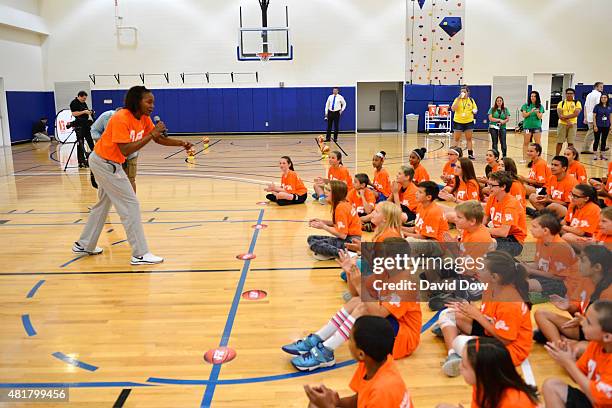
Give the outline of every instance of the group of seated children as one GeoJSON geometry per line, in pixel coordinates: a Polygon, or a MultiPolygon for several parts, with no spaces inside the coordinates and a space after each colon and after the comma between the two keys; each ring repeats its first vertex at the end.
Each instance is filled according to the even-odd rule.
{"type": "MultiPolygon", "coordinates": [[[[410,166],[402,166],[392,182],[383,165],[386,154],[382,151],[373,156],[374,178],[359,172],[353,179],[343,164],[340,152],[331,152],[327,177],[314,179],[315,198],[331,207],[331,220],[311,219],[308,226],[326,231],[327,235],[308,236],[308,245],[317,259],[337,259],[346,276],[350,298],[320,330],[282,347],[298,370],[307,371],[335,365],[335,350],[346,341],[358,366],[350,385],[356,395],[342,398],[324,385],[304,387],[311,407],[362,406],[390,407],[412,406],[410,395],[392,360],[411,355],[419,347],[423,318],[418,298],[397,298],[397,293],[372,289],[358,264],[363,261],[346,250],[361,252],[362,230],[373,231],[372,244],[404,246],[403,251],[415,255],[484,258],[484,269],[464,272],[488,284],[479,307],[460,299],[447,302],[431,332],[443,339],[448,352],[441,370],[449,376],[461,375],[473,387],[472,407],[536,407],[541,399],[550,407],[603,407],[612,405],[612,279],[610,249],[604,245],[612,241],[612,163],[606,179],[588,179],[573,146],[567,149],[564,156],[554,156],[549,167],[541,155],[541,146],[533,143],[527,149],[529,176],[519,176],[515,161],[507,156],[500,160],[498,151],[488,150],[486,176],[478,178],[471,161],[463,158],[461,148],[450,147],[441,178],[443,185],[434,183],[422,165],[426,149],[416,149],[410,153],[410,166]],[[577,389],[557,379],[546,380],[540,394],[520,377],[515,368],[527,359],[534,339],[545,346],[552,358],[559,363],[578,385],[577,389]],[[528,209],[533,219],[528,229],[535,240],[534,262],[518,262],[515,257],[521,254],[527,234],[526,213],[528,209]],[[533,295],[540,293],[567,315],[539,309],[535,312],[536,330],[532,329],[531,308],[533,295]],[[457,227],[458,235],[449,234],[449,222],[457,227]],[[437,200],[449,202],[455,206],[438,205],[437,200]]],[[[305,202],[307,192],[287,156],[280,160],[282,175],[281,188],[270,185],[268,198],[282,205],[305,202]]],[[[386,271],[388,280],[399,279],[403,271],[386,271]]]]}
{"type": "MultiPolygon", "coordinates": [[[[581,301],[574,302],[567,298],[557,297],[554,304],[569,313],[569,317],[539,310],[535,314],[539,329],[535,331],[535,337],[543,336],[547,352],[567,373],[577,386],[557,378],[546,378],[540,391],[518,374],[516,367],[526,360],[533,346],[527,270],[503,250],[486,253],[484,269],[480,273],[480,280],[489,283],[480,308],[464,301],[450,302],[431,331],[442,338],[449,352],[442,369],[449,376],[462,375],[466,383],[472,386],[472,407],[485,408],[539,407],[542,401],[546,407],[609,407],[612,403],[612,300],[610,251],[603,245],[588,245],[580,255],[580,273],[593,284],[581,301]]],[[[352,357],[359,363],[349,386],[356,394],[340,398],[338,393],[321,384],[304,386],[310,407],[413,407],[410,394],[393,360],[412,354],[418,345],[421,325],[419,304],[410,301],[365,303],[354,297],[319,331],[284,347],[284,351],[298,356],[291,361],[302,371],[334,365],[333,350],[347,340],[352,357]]],[[[348,255],[341,251],[341,265],[350,274],[360,275],[348,255]]],[[[437,408],[458,408],[463,406],[440,403],[437,408]]]]}

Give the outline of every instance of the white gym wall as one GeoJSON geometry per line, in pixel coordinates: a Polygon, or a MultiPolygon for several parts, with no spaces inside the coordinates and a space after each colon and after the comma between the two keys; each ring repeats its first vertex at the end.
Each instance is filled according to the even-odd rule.
{"type": "Polygon", "coordinates": [[[6,91],[17,90],[21,91],[28,90],[45,90],[43,68],[43,61],[41,45],[47,31],[43,19],[38,15],[39,9],[39,4],[37,0],[0,0],[0,77],[4,78],[6,91]]]}
{"type": "MultiPolygon", "coordinates": [[[[48,87],[54,82],[87,79],[89,73],[153,73],[170,72],[171,87],[181,87],[179,72],[205,72],[260,71],[260,86],[276,86],[283,81],[286,86],[353,85],[358,81],[396,80],[404,78],[405,0],[386,0],[382,2],[367,0],[314,0],[306,2],[299,0],[271,1],[270,8],[288,6],[292,42],[296,59],[286,62],[238,62],[236,55],[239,21],[239,7],[259,8],[257,0],[186,0],[170,2],[166,0],[119,0],[119,9],[125,25],[138,27],[138,44],[136,48],[118,47],[115,35],[114,4],[109,0],[42,0],[41,13],[52,34],[43,45],[48,87]],[[75,38],[86,55],[80,59],[75,51],[75,38]],[[68,61],[66,56],[75,56],[68,61]]],[[[102,79],[91,89],[116,87],[113,78],[102,79]]],[[[122,88],[139,82],[139,78],[131,78],[122,88]]]]}
{"type": "Polygon", "coordinates": [[[496,0],[466,0],[465,65],[465,82],[469,84],[490,84],[493,76],[527,76],[530,84],[534,73],[575,73],[573,83],[591,84],[597,81],[612,82],[610,47],[612,35],[608,25],[609,16],[612,16],[612,0],[496,0]]]}

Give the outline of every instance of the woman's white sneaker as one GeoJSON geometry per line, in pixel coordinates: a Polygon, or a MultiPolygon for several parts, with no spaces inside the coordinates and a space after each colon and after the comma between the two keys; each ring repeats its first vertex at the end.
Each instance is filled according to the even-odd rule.
{"type": "Polygon", "coordinates": [[[158,264],[163,262],[164,258],[156,256],[149,252],[139,257],[132,256],[130,264],[134,265],[139,265],[158,264]]]}
{"type": "Polygon", "coordinates": [[[84,247],[83,248],[79,242],[74,242],[72,249],[73,253],[81,253],[91,255],[97,255],[102,253],[103,249],[99,247],[94,247],[96,248],[92,251],[87,251],[84,247]]]}

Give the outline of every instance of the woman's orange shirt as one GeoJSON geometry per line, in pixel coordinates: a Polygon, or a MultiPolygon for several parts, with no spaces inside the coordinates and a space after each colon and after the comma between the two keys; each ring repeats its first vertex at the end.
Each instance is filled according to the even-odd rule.
{"type": "Polygon", "coordinates": [[[154,125],[150,117],[146,115],[142,115],[140,119],[136,119],[132,113],[127,109],[120,109],[111,117],[106,129],[97,143],[94,148],[95,153],[101,158],[118,163],[122,163],[127,159],[120,151],[118,144],[132,143],[140,140],[154,129],[154,125]]]}

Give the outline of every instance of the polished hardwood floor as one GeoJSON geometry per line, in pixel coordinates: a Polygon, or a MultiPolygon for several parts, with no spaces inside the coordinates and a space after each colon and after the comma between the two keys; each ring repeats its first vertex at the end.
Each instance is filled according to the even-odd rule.
{"type": "MultiPolygon", "coordinates": [[[[320,327],[341,305],[344,286],[335,263],[312,260],[305,242],[311,232],[305,221],[312,217],[329,217],[329,208],[308,200],[305,205],[286,207],[262,204],[265,183],[279,180],[277,161],[282,154],[291,156],[300,175],[308,182],[325,171],[326,162],[318,152],[314,135],[210,136],[210,144],[204,145],[199,137],[189,137],[198,147],[194,163],[187,163],[184,152],[149,144],[140,154],[137,184],[145,231],[152,252],[166,258],[160,266],[130,267],[130,250],[117,214],[111,212],[99,242],[105,253],[98,256],[76,257],[70,247],[79,236],[97,193],[90,185],[88,171],[65,166],[71,146],[52,143],[24,144],[1,149],[0,184],[0,296],[3,302],[0,314],[0,382],[2,387],[70,384],[70,401],[73,406],[111,407],[124,389],[131,389],[125,407],[280,407],[307,406],[302,385],[322,382],[346,395],[354,364],[305,376],[297,375],[279,346],[320,327]],[[235,360],[214,368],[203,360],[204,352],[226,343],[238,353],[235,360]],[[266,299],[251,301],[240,298],[241,293],[252,288],[267,291],[266,299]],[[248,263],[235,257],[252,249],[257,257],[248,263]],[[268,226],[260,231],[251,228],[259,222],[268,226]]],[[[372,174],[371,156],[380,149],[388,152],[386,166],[393,176],[414,147],[426,146],[429,152],[423,164],[436,180],[444,164],[449,138],[442,136],[390,134],[343,134],[339,146],[347,154],[343,161],[353,175],[356,170],[372,174]]],[[[441,373],[441,362],[445,356],[443,344],[425,331],[419,348],[412,357],[397,361],[417,407],[430,407],[441,401],[469,404],[471,391],[461,378],[448,379],[441,373]]],[[[550,375],[563,375],[538,344],[529,358],[538,385],[550,375]]],[[[487,133],[476,133],[477,173],[484,174],[484,153],[489,143],[487,133]]],[[[607,162],[584,160],[590,176],[606,175],[607,162]]],[[[509,134],[510,156],[520,158],[521,135],[509,134]]],[[[351,360],[347,346],[341,346],[336,355],[339,364],[351,360]]],[[[435,316],[423,303],[424,323],[435,316]]],[[[550,159],[554,140],[545,146],[550,159]]]]}

